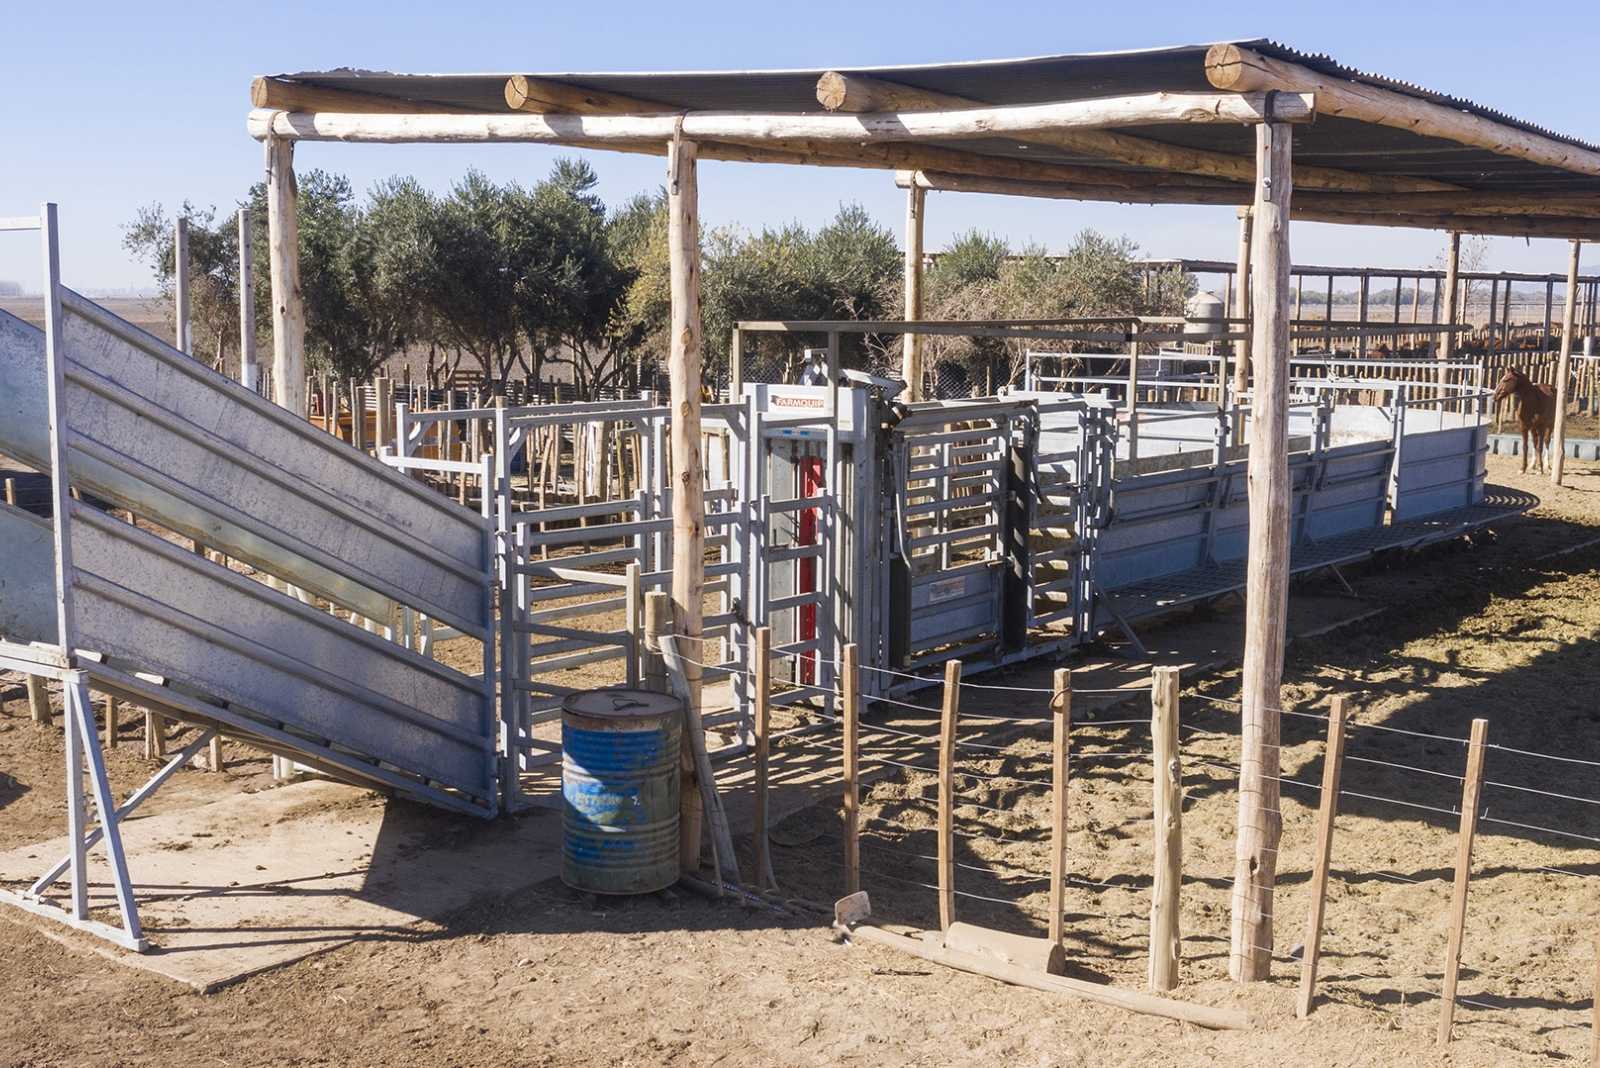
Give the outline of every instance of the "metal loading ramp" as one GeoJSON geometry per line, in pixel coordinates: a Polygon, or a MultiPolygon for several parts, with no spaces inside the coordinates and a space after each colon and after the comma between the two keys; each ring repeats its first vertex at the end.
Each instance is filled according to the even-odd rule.
{"type": "Polygon", "coordinates": [[[91,686],[207,731],[218,730],[342,779],[377,787],[451,810],[489,818],[498,812],[492,605],[493,535],[489,521],[364,455],[62,286],[52,277],[48,333],[0,312],[0,452],[54,477],[54,520],[0,504],[0,667],[62,680],[66,689],[68,756],[90,774],[88,799],[69,774],[69,838],[84,844],[12,902],[86,928],[133,948],[144,948],[116,824],[203,743],[182,752],[119,808],[113,803],[87,701],[91,686]],[[83,851],[104,837],[124,908],[121,929],[91,920],[82,904],[83,851]],[[483,644],[483,674],[468,674],[414,650],[410,636],[418,619],[433,620],[483,644]],[[77,499],[76,495],[105,501],[245,565],[238,569],[77,499]],[[44,894],[69,869],[73,887],[64,908],[44,894]],[[91,804],[101,827],[89,831],[91,804]]]}

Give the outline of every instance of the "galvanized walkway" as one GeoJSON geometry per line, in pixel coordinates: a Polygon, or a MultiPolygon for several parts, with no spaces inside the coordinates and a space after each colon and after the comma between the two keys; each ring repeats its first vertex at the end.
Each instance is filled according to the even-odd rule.
{"type": "MultiPolygon", "coordinates": [[[[1364,529],[1296,546],[1291,557],[1291,574],[1301,574],[1365,560],[1391,549],[1410,549],[1460,536],[1474,529],[1519,516],[1539,503],[1534,495],[1508,487],[1488,486],[1483,502],[1399,523],[1364,529]]],[[[1122,587],[1108,596],[1111,606],[1126,620],[1145,619],[1191,604],[1245,588],[1246,559],[1218,563],[1122,587]]]]}

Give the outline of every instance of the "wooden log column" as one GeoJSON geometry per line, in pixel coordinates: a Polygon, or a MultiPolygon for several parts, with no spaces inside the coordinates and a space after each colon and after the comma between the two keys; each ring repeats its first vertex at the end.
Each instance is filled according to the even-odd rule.
{"type": "Polygon", "coordinates": [[[1242,690],[1242,748],[1231,932],[1230,972],[1237,981],[1263,980],[1269,973],[1273,944],[1273,889],[1280,836],[1279,791],[1280,690],[1284,656],[1289,560],[1290,483],[1287,458],[1289,301],[1291,265],[1289,235],[1292,172],[1291,129],[1285,125],[1265,122],[1256,128],[1257,181],[1254,199],[1252,333],[1255,370],[1247,475],[1250,541],[1247,569],[1247,605],[1242,690]]]}
{"type": "MultiPolygon", "coordinates": [[[[1239,240],[1236,271],[1237,284],[1233,288],[1234,306],[1229,314],[1238,319],[1248,319],[1250,315],[1250,302],[1251,292],[1250,281],[1253,214],[1250,208],[1241,208],[1238,214],[1239,222],[1239,240]]],[[[1236,358],[1234,370],[1234,396],[1241,396],[1250,388],[1251,338],[1247,336],[1236,341],[1236,358]]]]}
{"type": "MultiPolygon", "coordinates": [[[[904,265],[904,318],[909,321],[922,319],[923,305],[924,219],[926,200],[926,189],[911,181],[907,189],[904,265]]],[[[912,402],[923,400],[923,340],[920,335],[906,334],[903,341],[902,376],[907,385],[906,400],[912,402]]]]}
{"type": "Polygon", "coordinates": [[[298,240],[297,186],[293,168],[293,142],[269,136],[264,143],[266,164],[268,225],[273,338],[273,401],[298,415],[305,415],[304,309],[300,283],[298,240]]]}
{"type": "Polygon", "coordinates": [[[254,294],[255,290],[252,222],[249,209],[241,209],[238,213],[239,279],[240,351],[240,382],[253,393],[259,389],[256,328],[254,294]]]}
{"type": "Polygon", "coordinates": [[[1551,479],[1556,486],[1562,485],[1564,472],[1566,418],[1569,401],[1569,375],[1578,296],[1578,277],[1580,265],[1581,242],[1574,240],[1571,245],[1563,318],[1562,335],[1557,363],[1555,387],[1556,405],[1552,436],[1551,479]]]}
{"type": "MultiPolygon", "coordinates": [[[[670,454],[673,485],[671,504],[672,530],[672,596],[674,620],[689,696],[685,719],[686,731],[699,729],[703,651],[701,642],[705,554],[701,400],[702,350],[696,144],[677,137],[668,144],[668,188],[671,325],[669,363],[670,401],[670,454]]],[[[702,798],[697,769],[686,765],[682,782],[684,865],[687,870],[697,865],[701,833],[702,798]]]]}
{"type": "MultiPolygon", "coordinates": [[[[1460,250],[1461,236],[1460,232],[1452,232],[1449,236],[1444,294],[1443,324],[1447,326],[1455,326],[1462,314],[1458,302],[1460,250]]],[[[1449,360],[1456,349],[1456,337],[1454,331],[1448,331],[1444,334],[1439,351],[1442,359],[1449,360]]]]}

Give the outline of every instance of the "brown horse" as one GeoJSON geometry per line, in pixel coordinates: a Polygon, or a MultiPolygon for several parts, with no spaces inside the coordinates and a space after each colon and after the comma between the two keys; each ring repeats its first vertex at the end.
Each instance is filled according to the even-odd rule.
{"type": "Polygon", "coordinates": [[[1553,387],[1546,385],[1536,385],[1521,372],[1508,367],[1494,391],[1495,403],[1515,395],[1517,403],[1516,416],[1522,432],[1522,472],[1528,471],[1529,455],[1529,437],[1532,436],[1536,472],[1544,472],[1544,455],[1554,428],[1556,402],[1553,387]]]}

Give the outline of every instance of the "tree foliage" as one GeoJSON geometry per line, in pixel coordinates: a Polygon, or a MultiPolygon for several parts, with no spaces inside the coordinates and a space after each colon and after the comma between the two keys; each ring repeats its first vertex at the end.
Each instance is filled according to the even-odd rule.
{"type": "MultiPolygon", "coordinates": [[[[553,367],[566,367],[581,396],[628,384],[648,367],[664,364],[669,347],[670,294],[666,192],[658,188],[607,210],[589,163],[563,159],[534,184],[498,183],[473,170],[444,193],[433,193],[411,178],[391,178],[359,198],[345,177],[314,169],[300,175],[298,189],[301,290],[305,308],[307,360],[313,370],[363,380],[394,358],[426,354],[429,380],[437,383],[463,363],[502,383],[516,370],[541,381],[553,367]]],[[[708,382],[723,377],[734,322],[750,319],[825,320],[895,319],[902,316],[902,256],[893,233],[856,204],[843,204],[829,222],[814,230],[797,222],[752,233],[728,226],[703,235],[702,305],[708,382]]],[[[971,230],[955,239],[927,274],[925,315],[942,319],[1031,319],[1180,311],[1194,281],[1181,275],[1147,277],[1136,265],[1134,244],[1084,230],[1061,257],[1033,245],[1016,250],[996,235],[971,230]]],[[[232,221],[185,203],[181,211],[191,219],[192,303],[197,333],[221,357],[237,347],[237,233],[232,221]]],[[[1021,342],[929,337],[932,360],[963,368],[972,381],[1016,375],[1028,345],[1021,342]]],[[[140,210],[124,238],[127,247],[150,265],[165,296],[173,289],[171,221],[158,204],[140,210]]],[[[257,326],[266,336],[271,329],[265,186],[257,183],[247,199],[255,220],[257,326]]],[[[766,373],[790,374],[801,350],[822,338],[792,333],[746,337],[747,357],[778,360],[766,373]]],[[[844,361],[886,369],[898,365],[899,337],[846,335],[844,361]]]]}

